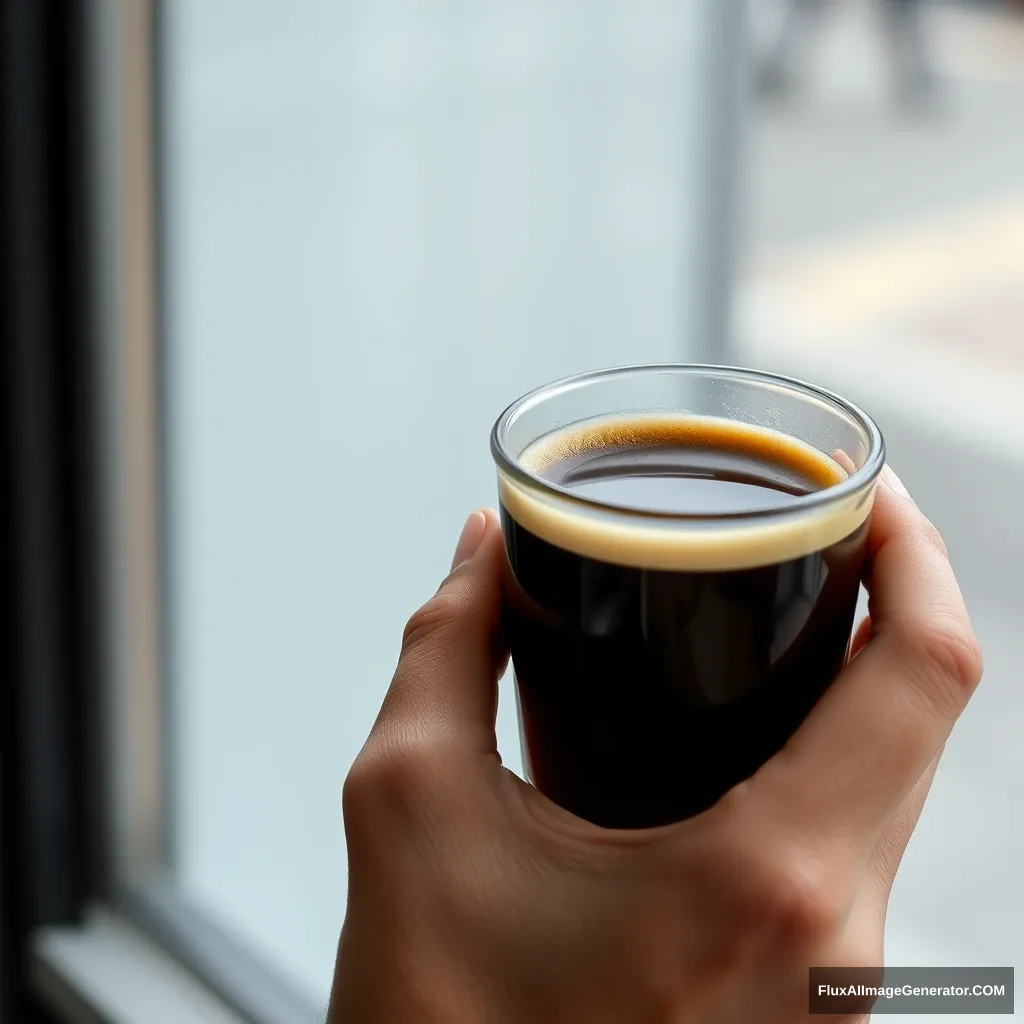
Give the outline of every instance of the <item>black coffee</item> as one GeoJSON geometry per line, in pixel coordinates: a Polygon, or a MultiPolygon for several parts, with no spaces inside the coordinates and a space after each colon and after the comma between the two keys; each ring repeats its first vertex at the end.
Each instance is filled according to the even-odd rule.
{"type": "Polygon", "coordinates": [[[841,668],[849,639],[866,548],[867,506],[843,504],[775,516],[802,496],[838,483],[846,474],[835,461],[785,435],[725,421],[692,419],[611,421],[544,438],[521,456],[522,465],[571,494],[603,504],[603,509],[567,500],[553,504],[508,479],[501,482],[501,510],[509,563],[508,626],[519,693],[525,751],[531,779],[554,801],[585,819],[609,827],[647,827],[679,820],[705,810],[781,748],[841,668]]]}

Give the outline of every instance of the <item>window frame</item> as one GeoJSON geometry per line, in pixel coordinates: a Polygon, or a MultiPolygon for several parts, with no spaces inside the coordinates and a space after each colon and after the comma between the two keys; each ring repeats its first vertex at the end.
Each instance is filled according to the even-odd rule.
{"type": "Polygon", "coordinates": [[[46,1022],[24,969],[24,949],[36,927],[76,921],[95,856],[86,825],[98,813],[86,785],[94,753],[91,709],[96,655],[94,617],[85,592],[94,567],[88,506],[91,397],[81,378],[88,363],[86,209],[80,178],[87,142],[79,90],[83,27],[80,5],[42,2],[0,4],[0,186],[0,259],[2,266],[0,385],[3,389],[0,461],[7,515],[0,531],[0,585],[7,591],[0,702],[0,1018],[46,1022]]]}
{"type": "Polygon", "coordinates": [[[95,543],[101,554],[102,685],[97,696],[98,719],[108,724],[96,781],[110,831],[92,902],[82,900],[79,932],[61,928],[35,936],[33,977],[43,997],[55,998],[54,978],[60,975],[53,950],[110,944],[113,928],[125,950],[132,935],[143,945],[151,938],[159,955],[137,958],[169,978],[175,964],[184,966],[197,982],[185,999],[203,1001],[205,988],[238,1019],[255,1024],[306,1024],[323,1018],[319,1010],[277,978],[274,968],[232,938],[176,892],[172,883],[173,829],[166,789],[173,776],[163,730],[168,718],[167,677],[166,557],[161,518],[163,451],[159,273],[162,246],[160,190],[160,5],[154,0],[100,0],[87,6],[82,48],[87,65],[84,85],[90,114],[92,245],[95,255],[92,366],[99,459],[95,543]]]}

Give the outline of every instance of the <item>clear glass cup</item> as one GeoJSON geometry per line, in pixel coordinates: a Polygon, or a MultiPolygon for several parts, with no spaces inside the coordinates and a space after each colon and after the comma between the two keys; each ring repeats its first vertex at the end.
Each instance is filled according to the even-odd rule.
{"type": "Polygon", "coordinates": [[[649,365],[588,373],[546,385],[517,400],[502,413],[491,431],[507,560],[507,623],[516,682],[525,763],[530,780],[561,806],[597,824],[619,828],[656,826],[702,812],[782,748],[844,664],[862,574],[874,487],[885,460],[884,441],[875,423],[853,404],[821,388],[770,373],[702,365],[649,365]],[[545,466],[567,450],[579,451],[603,434],[621,439],[624,424],[642,439],[652,424],[666,424],[714,444],[740,444],[759,456],[781,451],[824,468],[821,487],[754,508],[649,506],[595,496],[557,482],[545,466]]]}

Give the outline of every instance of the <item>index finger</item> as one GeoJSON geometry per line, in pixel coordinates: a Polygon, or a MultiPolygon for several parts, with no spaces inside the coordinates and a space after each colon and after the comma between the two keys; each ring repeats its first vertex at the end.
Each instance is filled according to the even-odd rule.
{"type": "Polygon", "coordinates": [[[942,538],[892,473],[886,469],[877,488],[869,535],[871,640],[826,693],[785,748],[755,778],[756,783],[776,791],[800,820],[841,828],[872,841],[936,755],[980,680],[983,663],[942,538]]]}

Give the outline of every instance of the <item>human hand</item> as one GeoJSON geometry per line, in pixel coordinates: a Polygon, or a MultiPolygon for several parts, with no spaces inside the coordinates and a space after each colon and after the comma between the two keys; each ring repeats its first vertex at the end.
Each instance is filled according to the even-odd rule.
{"type": "Polygon", "coordinates": [[[346,780],[343,800],[349,853],[349,900],[335,974],[330,1020],[350,1024],[514,1024],[643,1022],[767,1024],[807,1020],[808,966],[880,966],[889,890],[929,788],[945,739],[982,675],[980,655],[943,543],[895,477],[886,470],[878,487],[869,540],[870,618],[856,632],[848,665],[781,753],[707,812],[676,825],[641,831],[608,831],[574,817],[500,765],[494,730],[498,680],[507,658],[500,640],[503,547],[494,513],[473,513],[461,538],[452,573],[406,626],[399,666],[369,738],[346,780]]]}

